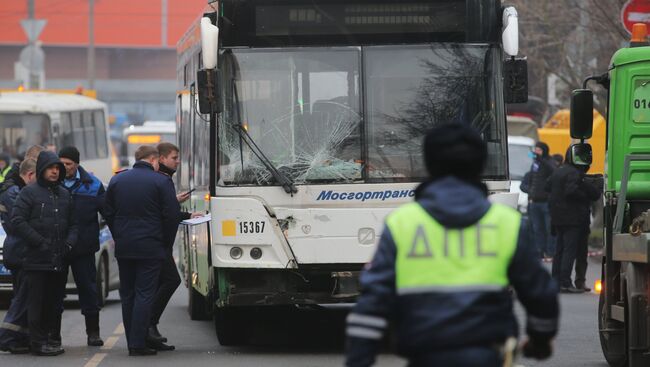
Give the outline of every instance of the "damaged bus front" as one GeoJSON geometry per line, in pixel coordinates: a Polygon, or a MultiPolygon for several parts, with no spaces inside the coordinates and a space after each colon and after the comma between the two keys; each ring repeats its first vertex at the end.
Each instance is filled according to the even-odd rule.
{"type": "MultiPolygon", "coordinates": [[[[211,149],[209,194],[210,223],[191,227],[181,234],[184,241],[184,268],[191,291],[191,309],[197,318],[205,312],[214,313],[220,343],[231,344],[241,341],[243,328],[237,325],[254,306],[347,303],[355,300],[358,274],[373,253],[385,216],[398,206],[413,199],[415,187],[427,177],[422,158],[422,137],[433,125],[451,122],[472,124],[488,144],[488,164],[483,176],[493,200],[516,206],[517,196],[509,193],[505,119],[504,76],[504,33],[516,42],[516,12],[511,8],[502,9],[499,1],[463,0],[394,2],[384,1],[286,1],[282,5],[261,1],[222,1],[211,5],[218,12],[205,14],[204,32],[219,32],[215,67],[206,64],[206,35],[203,48],[186,44],[195,32],[192,28],[179,45],[179,75],[190,92],[190,98],[179,96],[179,111],[183,111],[183,101],[191,106],[179,118],[181,157],[187,151],[198,156],[211,149]],[[183,148],[183,124],[192,126],[191,148],[183,148]],[[199,70],[195,85],[186,69],[199,70]],[[210,144],[200,143],[209,132],[210,144]]],[[[522,71],[521,60],[509,59],[506,69],[522,71]]],[[[513,82],[507,95],[521,95],[521,85],[513,82]]],[[[183,171],[197,173],[181,164],[180,185],[183,190],[183,171]]],[[[188,173],[187,188],[194,188],[188,173]]]]}

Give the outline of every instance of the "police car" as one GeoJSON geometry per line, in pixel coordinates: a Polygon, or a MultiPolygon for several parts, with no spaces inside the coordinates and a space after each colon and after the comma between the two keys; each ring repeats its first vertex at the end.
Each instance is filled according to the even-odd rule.
{"type": "MultiPolygon", "coordinates": [[[[119,288],[119,277],[117,261],[114,255],[115,244],[111,234],[107,226],[104,223],[101,227],[99,236],[100,244],[100,250],[95,254],[96,260],[97,276],[96,280],[100,305],[103,306],[110,291],[115,290],[119,288]]],[[[12,289],[12,283],[10,271],[3,265],[3,245],[6,234],[1,225],[0,228],[0,298],[6,298],[10,297],[12,289]]],[[[66,288],[66,292],[70,294],[77,294],[76,287],[71,272],[69,272],[68,280],[66,288]]]]}

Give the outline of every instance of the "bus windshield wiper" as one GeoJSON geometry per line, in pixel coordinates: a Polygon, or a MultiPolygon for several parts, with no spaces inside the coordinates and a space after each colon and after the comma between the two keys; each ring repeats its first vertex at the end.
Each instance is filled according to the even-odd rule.
{"type": "Polygon", "coordinates": [[[288,177],[277,169],[255,142],[243,125],[239,124],[234,124],[233,127],[238,133],[240,137],[252,151],[254,155],[258,158],[275,179],[283,188],[285,192],[292,195],[298,191],[298,190],[293,181],[288,177]]]}

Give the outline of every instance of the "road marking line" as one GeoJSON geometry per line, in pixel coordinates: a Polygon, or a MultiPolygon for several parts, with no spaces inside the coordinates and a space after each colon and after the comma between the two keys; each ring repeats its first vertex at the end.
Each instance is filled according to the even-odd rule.
{"type": "Polygon", "coordinates": [[[97,353],[83,366],[86,367],[96,367],[99,365],[106,355],[106,353],[97,353]]]}
{"type": "Polygon", "coordinates": [[[100,348],[103,350],[109,350],[113,348],[118,340],[119,340],[119,337],[117,336],[112,336],[108,338],[107,338],[104,344],[105,345],[100,348]]]}
{"type": "Polygon", "coordinates": [[[120,323],[117,327],[113,333],[113,334],[117,335],[121,335],[124,334],[125,331],[123,323],[120,323]]]}

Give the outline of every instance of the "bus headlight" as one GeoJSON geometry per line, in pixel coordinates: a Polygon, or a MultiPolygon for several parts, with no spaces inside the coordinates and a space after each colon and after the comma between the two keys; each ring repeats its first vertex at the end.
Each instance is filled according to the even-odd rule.
{"type": "Polygon", "coordinates": [[[260,248],[256,247],[255,247],[251,249],[250,254],[251,258],[255,259],[256,260],[261,258],[262,256],[262,251],[260,248]]]}
{"type": "Polygon", "coordinates": [[[230,257],[236,260],[242,257],[243,253],[243,250],[239,247],[232,247],[230,250],[230,257]]]}

